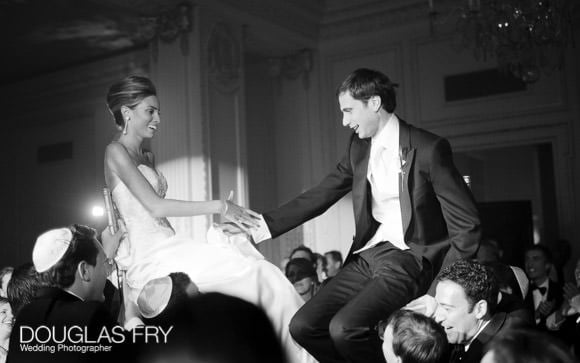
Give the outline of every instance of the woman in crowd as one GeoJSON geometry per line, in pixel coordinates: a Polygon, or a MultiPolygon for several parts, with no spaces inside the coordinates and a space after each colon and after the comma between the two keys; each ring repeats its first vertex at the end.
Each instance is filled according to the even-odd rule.
{"type": "Polygon", "coordinates": [[[293,285],[295,289],[305,302],[310,300],[318,291],[320,288],[320,283],[318,279],[317,272],[314,268],[310,260],[303,258],[296,258],[289,260],[285,268],[285,273],[287,278],[293,285]]]}
{"type": "Polygon", "coordinates": [[[8,299],[4,297],[0,297],[0,363],[4,363],[6,360],[8,352],[8,347],[13,324],[14,319],[10,305],[8,299]]]}
{"type": "Polygon", "coordinates": [[[12,276],[13,271],[13,267],[7,266],[9,267],[5,267],[0,270],[0,297],[7,297],[7,289],[8,283],[10,280],[12,276]]]}

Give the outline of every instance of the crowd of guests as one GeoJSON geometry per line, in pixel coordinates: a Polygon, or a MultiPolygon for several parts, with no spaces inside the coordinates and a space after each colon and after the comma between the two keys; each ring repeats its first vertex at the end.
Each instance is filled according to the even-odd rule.
{"type": "MultiPolygon", "coordinates": [[[[441,272],[437,277],[434,291],[412,302],[377,325],[378,337],[383,340],[383,352],[387,362],[499,362],[573,362],[580,354],[580,259],[575,268],[575,281],[562,284],[554,280],[562,278],[562,267],[556,264],[550,249],[543,245],[534,245],[524,252],[525,265],[521,268],[502,263],[502,253],[499,243],[491,238],[483,240],[476,259],[472,261],[460,260],[441,272]]],[[[321,255],[304,246],[299,246],[292,251],[282,267],[299,294],[307,301],[326,283],[339,272],[343,262],[341,252],[331,251],[321,255]]]]}
{"type": "Polygon", "coordinates": [[[290,255],[282,261],[282,269],[289,280],[293,285],[298,293],[304,300],[305,302],[311,299],[321,287],[337,274],[342,267],[343,263],[343,258],[341,252],[334,250],[321,254],[314,252],[308,247],[301,245],[291,251],[290,255]]]}
{"type": "Polygon", "coordinates": [[[175,273],[151,281],[143,288],[135,306],[122,302],[122,291],[113,285],[110,278],[115,269],[113,259],[123,232],[112,234],[106,228],[99,237],[94,229],[79,224],[51,230],[39,235],[32,252],[32,263],[2,270],[0,306],[1,331],[0,335],[1,357],[0,362],[124,362],[289,362],[272,324],[264,311],[258,307],[241,299],[217,293],[200,294],[197,287],[185,273],[175,273]]]}
{"type": "MultiPolygon", "coordinates": [[[[202,294],[185,273],[174,273],[148,283],[140,294],[136,308],[138,321],[127,319],[131,307],[121,304],[120,292],[108,279],[114,267],[112,260],[122,233],[112,234],[105,229],[99,239],[95,230],[84,226],[75,225],[45,232],[37,239],[32,255],[33,262],[0,270],[0,362],[69,362],[88,361],[159,362],[163,361],[246,362],[288,362],[268,317],[260,308],[237,298],[215,293],[202,294]],[[37,328],[43,326],[63,327],[86,326],[84,345],[96,347],[105,327],[124,338],[107,351],[88,354],[82,351],[28,351],[22,348],[22,327],[37,328]],[[146,334],[131,335],[144,326],[156,327],[163,333],[171,332],[171,338],[161,345],[146,339],[146,334]]],[[[476,260],[457,260],[439,273],[429,293],[414,300],[376,325],[376,339],[382,340],[382,350],[387,363],[483,362],[488,363],[549,362],[575,362],[580,353],[580,259],[575,266],[575,282],[554,281],[555,266],[550,249],[542,245],[533,245],[525,251],[524,269],[502,263],[497,243],[483,241],[476,260]]],[[[341,253],[333,250],[319,255],[303,245],[291,252],[283,268],[287,277],[306,302],[341,270],[343,262],[341,253]]],[[[58,346],[57,341],[43,344],[58,346]]],[[[164,337],[157,330],[156,339],[164,337]]]]}

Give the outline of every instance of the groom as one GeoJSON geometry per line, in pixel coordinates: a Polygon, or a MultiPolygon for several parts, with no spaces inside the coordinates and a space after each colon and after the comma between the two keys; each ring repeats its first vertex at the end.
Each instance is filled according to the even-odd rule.
{"type": "Polygon", "coordinates": [[[412,299],[425,293],[439,270],[460,258],[470,258],[476,252],[480,238],[480,222],[473,197],[453,163],[450,145],[445,139],[409,125],[394,114],[396,103],[395,86],[385,74],[368,69],[358,69],[347,77],[337,91],[338,100],[343,116],[343,125],[353,130],[344,156],[333,171],[319,184],[279,208],[264,214],[260,229],[252,234],[257,242],[280,235],[321,214],[352,190],[356,232],[343,269],[320,291],[296,313],[290,324],[291,335],[320,362],[383,362],[379,339],[374,329],[377,322],[403,306],[412,299]]]}

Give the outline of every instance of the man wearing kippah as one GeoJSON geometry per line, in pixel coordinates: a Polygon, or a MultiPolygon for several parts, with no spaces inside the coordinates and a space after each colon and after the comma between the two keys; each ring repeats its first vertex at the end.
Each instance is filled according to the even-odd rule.
{"type": "Polygon", "coordinates": [[[106,230],[102,233],[103,245],[97,240],[95,230],[85,226],[74,225],[48,231],[38,237],[33,250],[33,262],[37,272],[46,274],[55,286],[39,290],[34,300],[23,308],[16,319],[11,338],[8,359],[9,363],[28,362],[87,362],[109,360],[118,358],[120,350],[114,348],[114,341],[125,341],[123,328],[117,325],[115,319],[105,307],[103,291],[106,280],[112,269],[112,260],[107,256],[114,256],[123,232],[122,227],[114,236],[106,230]],[[107,334],[110,339],[101,339],[103,334],[107,334]]]}

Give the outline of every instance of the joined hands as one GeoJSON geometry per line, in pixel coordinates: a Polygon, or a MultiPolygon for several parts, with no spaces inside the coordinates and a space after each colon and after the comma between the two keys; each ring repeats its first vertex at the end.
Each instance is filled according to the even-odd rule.
{"type": "Polygon", "coordinates": [[[260,215],[252,210],[239,206],[232,201],[234,194],[231,190],[227,199],[223,201],[224,205],[224,208],[221,215],[226,219],[232,223],[223,223],[219,228],[227,235],[233,235],[243,233],[251,234],[251,230],[259,227],[260,215]]]}

